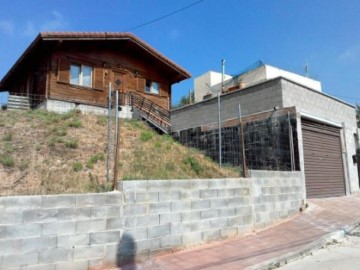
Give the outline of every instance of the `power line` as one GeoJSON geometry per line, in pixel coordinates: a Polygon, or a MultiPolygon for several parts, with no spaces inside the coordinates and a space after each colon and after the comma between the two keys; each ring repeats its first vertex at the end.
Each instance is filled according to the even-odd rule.
{"type": "Polygon", "coordinates": [[[175,14],[183,11],[201,3],[202,2],[206,1],[204,0],[199,0],[189,5],[174,11],[170,13],[157,18],[147,22],[130,28],[124,31],[126,32],[130,31],[146,26],[164,19],[171,16],[175,14]]]}

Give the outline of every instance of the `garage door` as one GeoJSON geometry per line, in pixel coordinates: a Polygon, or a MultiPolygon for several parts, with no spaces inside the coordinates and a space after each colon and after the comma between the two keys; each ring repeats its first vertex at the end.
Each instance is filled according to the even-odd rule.
{"type": "Polygon", "coordinates": [[[341,196],[345,195],[345,184],[343,164],[341,150],[340,129],[326,125],[302,119],[302,127],[303,139],[305,172],[307,197],[311,198],[328,197],[341,196]]]}

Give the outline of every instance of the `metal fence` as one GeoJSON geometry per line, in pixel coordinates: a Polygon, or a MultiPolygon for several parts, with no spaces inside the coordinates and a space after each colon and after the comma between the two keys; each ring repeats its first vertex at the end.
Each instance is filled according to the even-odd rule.
{"type": "Polygon", "coordinates": [[[272,114],[271,116],[263,119],[241,122],[239,119],[238,124],[229,124],[223,121],[221,131],[221,152],[219,148],[219,129],[212,126],[209,128],[205,126],[185,130],[172,134],[176,139],[184,145],[198,149],[215,161],[221,160],[223,165],[239,166],[244,173],[247,169],[258,170],[275,170],[284,171],[299,170],[299,163],[297,141],[296,118],[293,114],[277,115],[272,114]],[[220,153],[222,155],[220,160],[219,158],[220,153]]]}

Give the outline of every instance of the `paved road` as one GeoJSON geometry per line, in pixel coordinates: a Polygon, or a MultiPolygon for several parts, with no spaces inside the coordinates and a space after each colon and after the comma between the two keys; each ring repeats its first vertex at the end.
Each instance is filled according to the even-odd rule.
{"type": "Polygon", "coordinates": [[[335,270],[339,269],[344,270],[355,270],[360,269],[360,228],[357,228],[340,243],[328,246],[320,250],[313,252],[313,255],[310,255],[302,259],[288,264],[280,268],[280,270],[304,270],[302,269],[311,270],[335,270]]]}

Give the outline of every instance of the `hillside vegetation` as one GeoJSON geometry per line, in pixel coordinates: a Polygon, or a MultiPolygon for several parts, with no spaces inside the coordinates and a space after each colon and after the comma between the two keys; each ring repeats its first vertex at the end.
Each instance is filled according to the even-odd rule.
{"type": "MultiPolygon", "coordinates": [[[[111,190],[114,166],[114,151],[110,155],[110,181],[106,181],[107,169],[107,118],[103,116],[83,115],[76,110],[65,114],[52,113],[39,110],[33,111],[0,111],[0,195],[21,194],[44,194],[97,192],[111,190]]],[[[141,121],[120,120],[119,180],[158,179],[177,179],[231,177],[238,176],[239,172],[233,168],[222,169],[215,163],[196,150],[185,147],[176,142],[168,135],[159,135],[141,121]]],[[[111,134],[113,147],[114,145],[114,123],[111,134]]]]}

